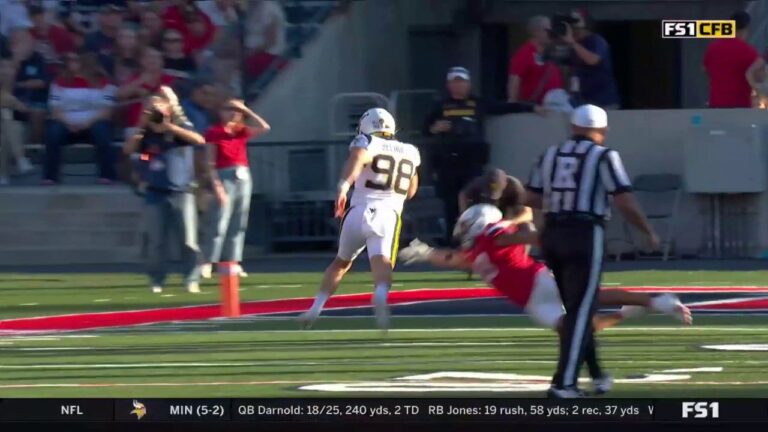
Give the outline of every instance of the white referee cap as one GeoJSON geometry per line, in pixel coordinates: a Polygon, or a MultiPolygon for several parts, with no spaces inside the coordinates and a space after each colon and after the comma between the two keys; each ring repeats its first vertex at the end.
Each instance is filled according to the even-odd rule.
{"type": "Polygon", "coordinates": [[[571,122],[573,125],[585,128],[594,128],[592,129],[605,128],[608,126],[607,114],[605,110],[595,105],[588,104],[586,105],[581,105],[574,110],[571,117],[571,122]]]}
{"type": "Polygon", "coordinates": [[[459,66],[455,66],[450,68],[447,74],[446,78],[447,82],[456,79],[470,80],[470,74],[468,69],[464,67],[459,66]]]}

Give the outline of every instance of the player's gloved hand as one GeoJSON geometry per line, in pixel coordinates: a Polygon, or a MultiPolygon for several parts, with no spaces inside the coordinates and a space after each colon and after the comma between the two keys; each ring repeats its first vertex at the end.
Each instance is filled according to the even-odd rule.
{"type": "Polygon", "coordinates": [[[433,250],[433,248],[418,239],[414,239],[407,247],[402,249],[398,252],[398,256],[404,264],[409,265],[415,263],[428,261],[433,250]]]}

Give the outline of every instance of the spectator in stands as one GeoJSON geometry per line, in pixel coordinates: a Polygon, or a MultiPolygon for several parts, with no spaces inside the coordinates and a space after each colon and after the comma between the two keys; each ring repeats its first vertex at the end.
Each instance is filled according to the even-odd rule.
{"type": "Polygon", "coordinates": [[[752,94],[753,88],[757,88],[761,79],[760,75],[765,65],[765,61],[759,56],[758,51],[746,41],[748,35],[751,18],[747,12],[739,11],[730,18],[736,21],[737,34],[735,38],[719,39],[710,43],[705,53],[704,60],[704,68],[708,75],[710,84],[709,108],[749,108],[753,105],[752,94]]]}
{"type": "Polygon", "coordinates": [[[50,185],[58,183],[61,160],[61,149],[67,144],[79,141],[92,143],[95,147],[99,174],[98,183],[109,184],[115,180],[115,156],[112,144],[113,134],[111,115],[115,100],[115,87],[99,63],[94,54],[84,54],[70,53],[65,56],[65,62],[59,75],[52,85],[50,98],[51,116],[47,132],[44,174],[43,184],[50,185]]]}
{"type": "Polygon", "coordinates": [[[163,21],[166,29],[175,29],[184,37],[184,49],[185,53],[196,57],[202,53],[215,38],[216,29],[211,20],[196,4],[194,0],[174,0],[173,5],[168,8],[163,15],[163,21]]]}
{"type": "Polygon", "coordinates": [[[122,9],[114,4],[107,4],[102,7],[99,16],[99,29],[88,34],[85,40],[85,49],[96,54],[107,55],[112,55],[115,47],[118,32],[122,25],[122,9]]]}
{"type": "Polygon", "coordinates": [[[184,48],[184,40],[183,36],[178,30],[172,29],[168,29],[164,32],[163,41],[163,46],[165,73],[179,79],[189,79],[193,77],[196,72],[197,65],[194,59],[185,53],[184,48]]]}
{"type": "Polygon", "coordinates": [[[121,85],[127,82],[131,78],[139,73],[139,61],[141,54],[141,49],[136,30],[130,26],[123,26],[118,33],[115,49],[113,55],[99,55],[99,61],[112,78],[117,85],[121,85]]]}
{"type": "MultiPolygon", "coordinates": [[[[127,108],[126,121],[129,128],[135,127],[139,123],[144,99],[149,96],[159,91],[162,86],[170,86],[174,81],[174,77],[166,74],[163,72],[164,64],[162,55],[157,49],[150,47],[146,47],[143,51],[140,63],[140,72],[118,89],[117,95],[119,100],[126,101],[132,101],[127,108]]],[[[130,129],[126,131],[127,136],[133,135],[135,131],[130,129]]]]}
{"type": "Polygon", "coordinates": [[[163,25],[163,21],[160,15],[156,10],[149,8],[143,12],[142,17],[141,24],[139,28],[139,34],[140,44],[143,46],[149,46],[157,48],[160,48],[162,44],[162,38],[164,29],[163,25]]]}
{"type": "Polygon", "coordinates": [[[124,5],[121,0],[60,0],[60,19],[71,32],[82,35],[86,35],[98,28],[99,12],[104,6],[113,4],[119,7],[124,5]]]}
{"type": "Polygon", "coordinates": [[[140,0],[127,0],[126,5],[126,9],[123,14],[123,21],[135,27],[140,26],[142,19],[143,14],[146,9],[145,7],[147,2],[140,0]]]}
{"type": "Polygon", "coordinates": [[[35,44],[34,39],[26,29],[19,28],[11,31],[10,49],[12,58],[14,62],[16,71],[16,78],[13,95],[30,109],[28,113],[15,112],[14,117],[16,121],[26,122],[27,127],[26,142],[42,143],[44,133],[48,96],[48,89],[51,77],[44,59],[41,55],[35,52],[35,44]]]}
{"type": "Polygon", "coordinates": [[[287,48],[286,37],[286,21],[283,9],[277,1],[269,0],[252,0],[245,24],[245,46],[247,59],[246,63],[247,73],[253,77],[258,77],[272,66],[279,69],[284,67],[287,63],[284,57],[284,53],[287,48]]]}
{"type": "MultiPolygon", "coordinates": [[[[244,14],[240,6],[236,0],[205,0],[197,3],[200,8],[211,20],[216,28],[216,35],[213,42],[209,46],[209,51],[215,52],[222,47],[228,44],[233,40],[242,40],[242,18],[244,14]]],[[[201,64],[210,61],[211,54],[209,53],[201,59],[201,64]]]]}
{"type": "MultiPolygon", "coordinates": [[[[209,210],[209,223],[208,236],[203,246],[204,255],[206,262],[201,271],[203,277],[210,278],[212,263],[227,262],[242,262],[245,233],[247,228],[252,190],[252,184],[247,152],[247,143],[250,138],[268,132],[271,126],[246,106],[242,100],[230,99],[222,106],[220,112],[220,121],[206,132],[204,140],[212,146],[217,173],[214,182],[214,189],[218,198],[209,210]]],[[[239,272],[241,276],[247,276],[240,266],[239,272]]]]}
{"type": "Polygon", "coordinates": [[[32,170],[31,163],[24,157],[21,130],[21,125],[14,118],[14,111],[21,112],[26,112],[28,108],[13,95],[13,87],[15,76],[15,70],[13,62],[7,58],[0,58],[0,186],[9,184],[9,174],[8,163],[12,157],[16,161],[19,173],[26,173],[32,170]]]}
{"type": "Polygon", "coordinates": [[[230,98],[234,98],[241,97],[243,93],[242,84],[242,75],[240,72],[240,66],[242,63],[241,51],[239,45],[234,42],[222,47],[216,52],[214,57],[205,63],[200,73],[201,76],[212,81],[220,99],[223,100],[230,98]]]}
{"type": "Polygon", "coordinates": [[[32,27],[32,24],[28,14],[25,0],[7,0],[0,4],[2,7],[0,10],[0,34],[9,38],[14,29],[28,29],[32,27]]]}
{"type": "Polygon", "coordinates": [[[560,71],[554,63],[544,58],[544,53],[550,42],[551,23],[549,18],[545,16],[535,16],[530,19],[528,24],[529,40],[517,50],[510,60],[508,71],[508,83],[507,94],[509,102],[533,102],[539,105],[548,91],[563,87],[560,71]]]}
{"type": "Polygon", "coordinates": [[[181,103],[183,109],[186,115],[193,125],[196,131],[203,134],[208,130],[212,123],[212,119],[217,101],[216,90],[212,82],[200,79],[192,83],[190,92],[188,97],[184,98],[181,103]]]}
{"type": "Polygon", "coordinates": [[[571,60],[574,76],[578,78],[578,89],[571,88],[571,91],[575,91],[578,104],[592,104],[600,106],[606,109],[618,109],[620,105],[620,99],[613,71],[610,47],[605,39],[591,30],[594,24],[584,9],[572,12],[572,18],[576,21],[572,26],[566,23],[566,33],[562,38],[563,42],[570,46],[573,52],[572,60],[571,60]]]}
{"type": "Polygon", "coordinates": [[[500,103],[482,100],[471,94],[471,84],[469,71],[465,68],[456,66],[449,69],[446,79],[447,96],[437,103],[425,120],[424,133],[435,137],[435,144],[431,150],[431,157],[436,179],[437,194],[443,200],[446,223],[446,242],[451,242],[453,226],[458,215],[458,194],[467,182],[482,173],[484,165],[489,161],[489,147],[484,138],[483,120],[486,115],[520,112],[540,111],[540,108],[532,104],[512,103],[500,103]]]}
{"type": "Polygon", "coordinates": [[[29,8],[29,15],[32,21],[33,25],[30,31],[36,42],[36,51],[42,55],[49,67],[49,71],[53,74],[57,73],[57,68],[60,63],[63,55],[75,51],[75,42],[71,33],[63,27],[49,21],[44,9],[38,6],[33,6],[29,8]]]}
{"type": "Polygon", "coordinates": [[[10,50],[17,71],[14,94],[19,100],[31,108],[45,109],[47,104],[48,90],[50,79],[44,58],[35,51],[35,43],[30,33],[24,29],[16,29],[11,32],[10,45],[10,50]]]}
{"type": "Polygon", "coordinates": [[[167,254],[171,233],[175,231],[182,244],[183,275],[187,292],[199,293],[200,266],[203,261],[197,239],[198,230],[196,209],[193,187],[195,183],[195,152],[196,148],[204,150],[204,140],[201,135],[176,124],[171,103],[166,97],[152,96],[142,110],[138,130],[126,143],[124,153],[135,155],[140,162],[141,181],[146,185],[145,202],[145,221],[147,225],[147,247],[148,269],[152,292],[161,294],[168,271],[167,254]]]}
{"type": "Polygon", "coordinates": [[[121,8],[113,4],[107,4],[102,7],[99,13],[99,29],[88,34],[85,38],[85,49],[91,52],[104,55],[111,55],[114,53],[117,34],[122,25],[123,17],[121,8]]]}
{"type": "Polygon", "coordinates": [[[204,0],[198,2],[198,7],[208,16],[219,31],[237,23],[239,19],[239,13],[236,0],[204,0]]]}

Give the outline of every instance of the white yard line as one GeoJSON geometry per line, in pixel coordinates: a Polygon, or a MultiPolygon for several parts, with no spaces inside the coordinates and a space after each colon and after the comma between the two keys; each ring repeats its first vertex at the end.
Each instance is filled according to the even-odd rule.
{"type": "Polygon", "coordinates": [[[24,303],[22,304],[18,305],[20,306],[36,306],[40,304],[38,303],[24,303]]]}
{"type": "MultiPolygon", "coordinates": [[[[45,388],[99,388],[122,387],[176,387],[199,386],[241,386],[274,385],[310,384],[319,383],[324,384],[329,382],[329,380],[324,381],[298,380],[277,380],[273,381],[248,381],[226,382],[167,382],[145,383],[47,383],[25,384],[6,384],[0,385],[0,389],[45,388]]],[[[721,382],[715,381],[666,381],[653,383],[655,382],[644,383],[644,385],[672,385],[695,386],[699,385],[720,386],[763,385],[768,384],[768,381],[725,381],[721,382]]],[[[359,381],[332,380],[333,383],[358,383],[359,381]]],[[[517,393],[520,391],[510,390],[509,393],[517,393]]]]}
{"type": "MultiPolygon", "coordinates": [[[[49,369],[143,369],[166,368],[209,368],[232,367],[269,367],[278,365],[287,367],[310,366],[326,366],[352,364],[358,364],[360,359],[353,358],[348,360],[306,361],[266,360],[242,362],[177,362],[155,363],[128,363],[74,364],[70,363],[62,364],[0,365],[0,370],[26,370],[49,369]]],[[[457,358],[455,363],[471,364],[556,364],[556,360],[503,360],[463,359],[457,358]]],[[[611,359],[610,364],[645,365],[678,365],[683,362],[679,360],[661,360],[611,359]]],[[[717,364],[764,365],[768,364],[768,360],[718,360],[717,364]]],[[[370,364],[379,366],[411,364],[410,362],[401,360],[393,361],[371,361],[370,364]]],[[[423,364],[420,361],[413,364],[423,364]]]]}
{"type": "Polygon", "coordinates": [[[110,299],[97,299],[93,300],[94,303],[98,303],[109,302],[112,300],[110,299]]]}

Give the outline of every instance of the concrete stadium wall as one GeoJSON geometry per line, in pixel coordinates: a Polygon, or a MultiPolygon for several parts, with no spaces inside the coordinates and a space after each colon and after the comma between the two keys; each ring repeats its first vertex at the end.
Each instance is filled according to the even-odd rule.
{"type": "MultiPolygon", "coordinates": [[[[765,110],[655,110],[613,111],[609,112],[610,129],[607,144],[621,153],[627,169],[632,177],[642,174],[674,173],[684,176],[685,162],[684,144],[691,129],[693,116],[701,116],[701,128],[749,128],[757,124],[762,130],[762,143],[765,154],[768,133],[765,110]]],[[[533,163],[548,146],[564,139],[569,135],[567,117],[557,114],[544,118],[531,114],[519,114],[494,117],[487,122],[487,137],[492,146],[492,160],[494,164],[507,170],[517,177],[526,178],[533,163]]],[[[682,253],[698,253],[702,247],[708,211],[707,206],[708,200],[699,195],[685,193],[681,203],[676,232],[678,250],[682,253]]],[[[760,213],[753,226],[748,228],[761,251],[768,250],[768,192],[744,198],[750,201],[748,206],[760,213]]],[[[621,229],[620,218],[616,217],[608,226],[608,238],[620,237],[621,229]]],[[[732,170],[734,176],[743,175],[735,165],[732,170]]],[[[763,166],[768,165],[768,160],[763,160],[763,166]]]]}

